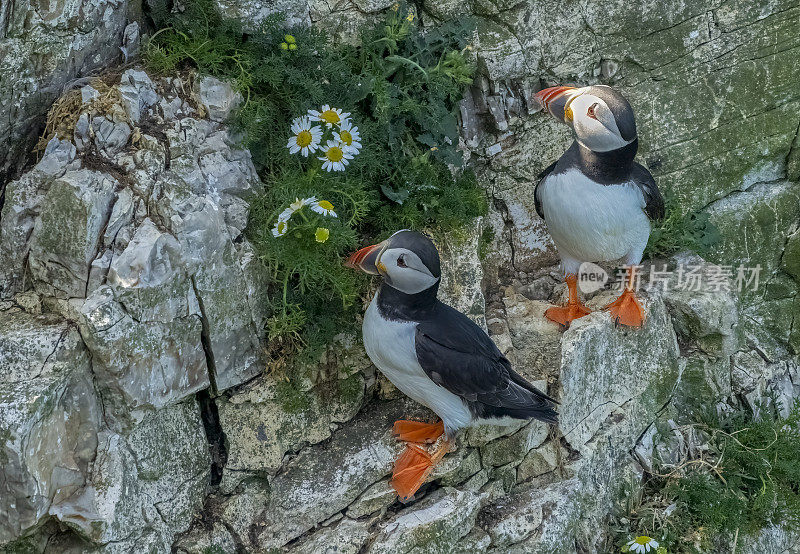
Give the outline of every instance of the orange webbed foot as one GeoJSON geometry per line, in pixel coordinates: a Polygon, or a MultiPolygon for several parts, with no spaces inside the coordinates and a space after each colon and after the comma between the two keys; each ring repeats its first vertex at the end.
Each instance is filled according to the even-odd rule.
{"type": "Polygon", "coordinates": [[[433,424],[417,421],[399,420],[394,423],[393,432],[397,438],[406,442],[433,444],[444,432],[443,421],[433,424]]]}
{"type": "Polygon", "coordinates": [[[414,444],[409,444],[397,460],[394,469],[390,484],[398,494],[399,498],[402,502],[407,502],[413,499],[413,496],[422,485],[429,474],[432,467],[431,457],[424,448],[414,444]]]}
{"type": "Polygon", "coordinates": [[[552,306],[545,311],[545,317],[549,320],[559,324],[565,328],[568,328],[573,320],[583,317],[591,313],[591,310],[584,305],[579,303],[569,303],[565,306],[552,306]]]}
{"type": "Polygon", "coordinates": [[[645,312],[632,290],[626,289],[617,300],[608,305],[605,309],[610,311],[611,316],[616,325],[620,325],[637,328],[642,326],[645,320],[645,312]]]}
{"type": "Polygon", "coordinates": [[[414,495],[424,483],[434,468],[450,449],[450,441],[445,441],[431,456],[426,449],[416,444],[408,444],[406,448],[396,462],[390,484],[397,493],[401,502],[407,502],[413,499],[414,495]]]}

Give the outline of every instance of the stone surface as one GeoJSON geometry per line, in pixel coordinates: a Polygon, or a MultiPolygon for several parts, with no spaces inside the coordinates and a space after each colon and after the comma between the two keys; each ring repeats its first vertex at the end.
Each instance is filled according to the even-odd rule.
{"type": "Polygon", "coordinates": [[[248,213],[244,197],[261,186],[247,152],[239,149],[223,124],[198,117],[177,82],[152,79],[142,70],[128,69],[109,95],[120,102],[102,108],[87,85],[73,143],[53,137],[38,164],[8,187],[0,230],[2,237],[2,297],[8,299],[0,310],[2,366],[2,454],[7,461],[0,475],[5,503],[0,506],[0,546],[45,536],[48,516],[67,524],[72,532],[55,531],[51,539],[112,552],[169,551],[177,535],[189,529],[196,510],[202,505],[211,474],[211,449],[195,394],[216,385],[227,389],[261,372],[256,317],[252,277],[245,277],[246,259],[252,252],[242,235],[248,213]],[[165,120],[162,102],[171,107],[165,120]],[[145,126],[161,138],[141,132],[145,126]]]}
{"type": "Polygon", "coordinates": [[[86,482],[98,444],[97,433],[100,427],[101,409],[94,394],[91,378],[89,355],[74,327],[54,316],[32,316],[12,308],[0,314],[0,447],[0,547],[14,539],[49,515],[58,515],[70,509],[86,482]]]}
{"type": "Polygon", "coordinates": [[[359,373],[345,380],[339,380],[326,387],[318,387],[308,391],[298,390],[288,383],[267,375],[263,376],[227,401],[221,402],[219,407],[221,425],[227,429],[238,429],[236,433],[229,436],[227,469],[234,471],[259,471],[274,472],[281,468],[285,452],[297,450],[303,443],[315,444],[330,437],[335,423],[351,420],[362,403],[364,391],[363,378],[359,373]]]}
{"type": "Polygon", "coordinates": [[[432,553],[449,551],[452,545],[471,530],[483,499],[483,495],[472,492],[445,488],[432,494],[409,511],[403,511],[380,527],[376,540],[368,548],[367,552],[377,554],[392,554],[412,551],[432,553]]]}
{"type": "Polygon", "coordinates": [[[0,121],[0,143],[6,146],[0,154],[0,183],[5,183],[28,159],[29,152],[44,124],[44,117],[52,102],[77,78],[83,77],[119,60],[121,43],[129,7],[135,4],[124,0],[101,1],[95,0],[67,0],[52,3],[26,2],[5,2],[0,9],[0,75],[4,76],[0,84],[0,103],[4,114],[0,121]]]}

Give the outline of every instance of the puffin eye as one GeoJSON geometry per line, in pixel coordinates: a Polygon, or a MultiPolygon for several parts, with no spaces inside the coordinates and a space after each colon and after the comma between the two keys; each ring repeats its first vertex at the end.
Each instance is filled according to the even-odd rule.
{"type": "Polygon", "coordinates": [[[401,255],[397,257],[397,262],[396,262],[398,267],[407,267],[407,265],[404,259],[404,257],[405,256],[401,255]]]}
{"type": "Polygon", "coordinates": [[[597,119],[596,115],[596,111],[599,104],[595,103],[588,107],[587,112],[587,116],[594,119],[597,119]]]}

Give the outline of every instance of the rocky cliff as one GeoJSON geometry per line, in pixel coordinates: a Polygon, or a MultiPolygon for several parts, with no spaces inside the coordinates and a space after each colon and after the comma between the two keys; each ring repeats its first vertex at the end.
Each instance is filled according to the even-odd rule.
{"type": "MultiPolygon", "coordinates": [[[[416,7],[424,25],[468,10],[478,21],[473,49],[481,74],[461,105],[462,145],[491,201],[488,215],[469,233],[436,237],[444,256],[443,299],[478,318],[519,371],[561,401],[559,428],[536,424],[469,430],[411,504],[399,504],[387,482],[400,447],[389,432],[394,418],[432,415],[399,395],[367,360],[358,336],[336,336],[300,386],[280,379],[264,350],[265,276],[244,233],[251,199],[263,187],[247,151],[225,121],[242,100],[226,83],[198,75],[149,76],[140,66],[113,68],[130,49],[135,10],[123,2],[6,3],[0,13],[0,48],[6,173],[27,164],[26,170],[5,185],[0,231],[0,552],[593,552],[605,548],[608,520],[624,493],[652,469],[654,450],[675,448],[669,425],[697,397],[723,410],[772,398],[789,405],[800,393],[800,180],[798,60],[800,9],[791,2],[638,3],[592,4],[530,0],[521,2],[425,2],[416,7]],[[542,317],[547,305],[563,296],[554,249],[532,204],[536,175],[570,143],[566,130],[538,114],[531,96],[543,86],[566,82],[611,84],[624,92],[637,111],[642,159],[682,211],[706,213],[721,235],[704,260],[689,252],[653,262],[654,268],[690,266],[709,276],[719,263],[734,268],[761,266],[758,289],[722,286],[686,291],[673,280],[646,293],[648,320],[642,331],[617,330],[602,310],[577,321],[565,333],[542,317]],[[26,157],[45,112],[65,87],[75,116],[36,156],[26,157]],[[102,83],[64,84],[107,66],[102,83]],[[487,227],[495,237],[479,257],[478,238],[487,227]]],[[[298,22],[324,26],[342,40],[393,2],[217,2],[224,14],[254,23],[278,8],[298,22]]],[[[800,551],[779,527],[738,542],[740,552],[800,551]]],[[[615,293],[603,290],[588,301],[592,309],[607,304],[615,293]]]]}

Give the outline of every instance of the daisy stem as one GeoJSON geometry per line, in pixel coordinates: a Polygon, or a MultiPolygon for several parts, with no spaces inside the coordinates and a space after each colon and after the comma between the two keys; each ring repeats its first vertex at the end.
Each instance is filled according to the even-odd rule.
{"type": "Polygon", "coordinates": [[[284,314],[286,313],[287,299],[288,287],[289,273],[288,270],[285,274],[283,284],[283,304],[284,314]]]}

